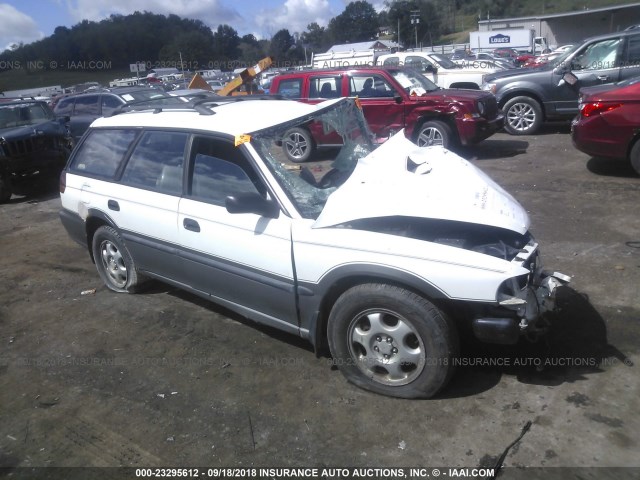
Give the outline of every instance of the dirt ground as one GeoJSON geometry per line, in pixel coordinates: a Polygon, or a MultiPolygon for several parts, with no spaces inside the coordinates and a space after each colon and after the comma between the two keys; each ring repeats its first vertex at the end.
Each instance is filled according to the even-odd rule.
{"type": "MultiPolygon", "coordinates": [[[[121,466],[142,467],[492,467],[529,421],[532,426],[504,458],[505,467],[639,467],[617,472],[612,478],[640,477],[640,377],[637,367],[640,338],[640,179],[625,163],[589,158],[572,147],[567,127],[550,127],[538,136],[516,137],[500,134],[462,153],[514,195],[528,209],[546,267],[573,276],[571,287],[562,291],[552,334],[545,342],[506,348],[466,342],[454,380],[438,398],[422,401],[399,400],[368,393],[347,383],[326,357],[318,358],[304,341],[255,324],[208,302],[156,282],[141,295],[112,294],[101,282],[87,252],[70,240],[57,217],[60,204],[55,180],[44,183],[0,208],[0,457],[1,476],[29,477],[28,467],[121,466]]],[[[514,468],[504,471],[504,478],[528,478],[537,471],[514,468]]],[[[600,479],[610,470],[597,470],[600,479]]]]}

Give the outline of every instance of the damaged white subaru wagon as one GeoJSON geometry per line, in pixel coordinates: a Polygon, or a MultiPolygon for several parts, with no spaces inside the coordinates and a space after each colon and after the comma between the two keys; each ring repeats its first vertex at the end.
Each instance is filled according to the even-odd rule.
{"type": "Polygon", "coordinates": [[[87,248],[104,283],[115,292],[132,292],[144,278],[156,278],[219,303],[251,319],[307,338],[319,352],[327,348],[346,379],[367,390],[398,397],[431,397],[441,390],[450,378],[459,351],[458,332],[468,329],[484,342],[515,343],[521,335],[542,333],[545,328],[544,313],[554,308],[555,289],[570,279],[558,273],[543,273],[525,210],[506,192],[469,162],[440,147],[418,148],[400,132],[376,148],[358,104],[343,98],[314,105],[275,99],[220,99],[170,106],[135,108],[95,121],[77,146],[61,176],[62,223],[72,238],[87,248]],[[334,144],[332,169],[318,179],[309,169],[288,163],[281,144],[286,133],[303,125],[325,144],[334,144]]]}

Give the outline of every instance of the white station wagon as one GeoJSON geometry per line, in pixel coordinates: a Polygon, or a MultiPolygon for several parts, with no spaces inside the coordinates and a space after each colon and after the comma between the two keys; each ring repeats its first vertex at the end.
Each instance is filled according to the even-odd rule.
{"type": "Polygon", "coordinates": [[[539,320],[554,307],[555,289],[570,279],[562,274],[543,272],[526,212],[510,195],[469,162],[440,147],[418,148],[400,132],[376,148],[357,102],[344,98],[313,105],[278,99],[244,99],[201,100],[195,103],[127,111],[96,120],[76,147],[61,177],[62,223],[72,238],[87,248],[104,283],[115,292],[133,292],[144,278],[158,279],[217,302],[249,318],[308,339],[319,353],[328,348],[336,364],[350,382],[372,391],[398,397],[431,397],[443,388],[454,370],[459,330],[470,329],[481,342],[516,343],[521,335],[544,333],[546,322],[539,320]],[[319,179],[306,168],[287,163],[281,144],[286,131],[301,125],[342,139],[342,148],[336,149],[331,170],[319,179]]]}

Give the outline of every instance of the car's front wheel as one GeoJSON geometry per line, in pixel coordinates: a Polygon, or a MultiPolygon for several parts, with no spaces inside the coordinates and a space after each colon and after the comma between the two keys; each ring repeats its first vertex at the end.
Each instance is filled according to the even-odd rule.
{"type": "Polygon", "coordinates": [[[288,159],[295,163],[301,163],[306,161],[310,158],[314,148],[314,143],[312,138],[310,132],[302,128],[296,127],[288,130],[285,134],[283,140],[283,145],[285,153],[288,159]]]}
{"type": "Polygon", "coordinates": [[[402,398],[430,398],[444,387],[453,373],[455,357],[458,350],[458,340],[455,328],[443,312],[426,299],[410,291],[388,284],[363,284],[350,289],[340,296],[331,310],[328,327],[328,340],[333,360],[347,379],[360,387],[374,392],[402,398]]]}
{"type": "Polygon", "coordinates": [[[535,133],[542,124],[542,109],[538,101],[530,97],[523,96],[513,98],[506,102],[503,108],[506,117],[504,127],[507,132],[512,135],[527,135],[535,133]]]}
{"type": "Polygon", "coordinates": [[[436,120],[423,122],[418,131],[416,137],[415,142],[419,147],[434,146],[442,146],[448,149],[452,147],[453,141],[454,138],[450,126],[443,122],[436,120]]]}
{"type": "Polygon", "coordinates": [[[138,274],[133,260],[121,237],[114,228],[107,226],[101,226],[96,231],[93,238],[92,247],[95,264],[100,276],[108,288],[116,292],[120,292],[133,293],[138,285],[139,281],[138,274]]]}

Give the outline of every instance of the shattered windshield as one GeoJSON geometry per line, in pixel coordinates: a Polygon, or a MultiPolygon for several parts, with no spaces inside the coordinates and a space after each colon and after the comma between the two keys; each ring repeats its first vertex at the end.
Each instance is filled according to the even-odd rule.
{"type": "Polygon", "coordinates": [[[346,99],[319,111],[316,115],[307,116],[297,122],[290,122],[264,130],[253,135],[251,142],[303,218],[316,219],[322,210],[329,196],[350,176],[359,160],[369,154],[373,149],[372,135],[367,125],[361,110],[353,99],[346,99]],[[291,162],[284,153],[285,143],[292,133],[301,131],[309,133],[316,146],[333,146],[319,151],[320,160],[332,160],[330,169],[320,176],[313,172],[313,166],[291,162]]]}
{"type": "Polygon", "coordinates": [[[50,109],[43,104],[39,103],[32,103],[28,104],[22,103],[14,104],[0,105],[0,129],[24,126],[35,125],[46,121],[53,120],[54,116],[50,109]]]}
{"type": "Polygon", "coordinates": [[[393,76],[409,95],[423,95],[428,92],[435,91],[439,89],[437,85],[416,71],[411,69],[399,69],[389,71],[393,76]]]}

